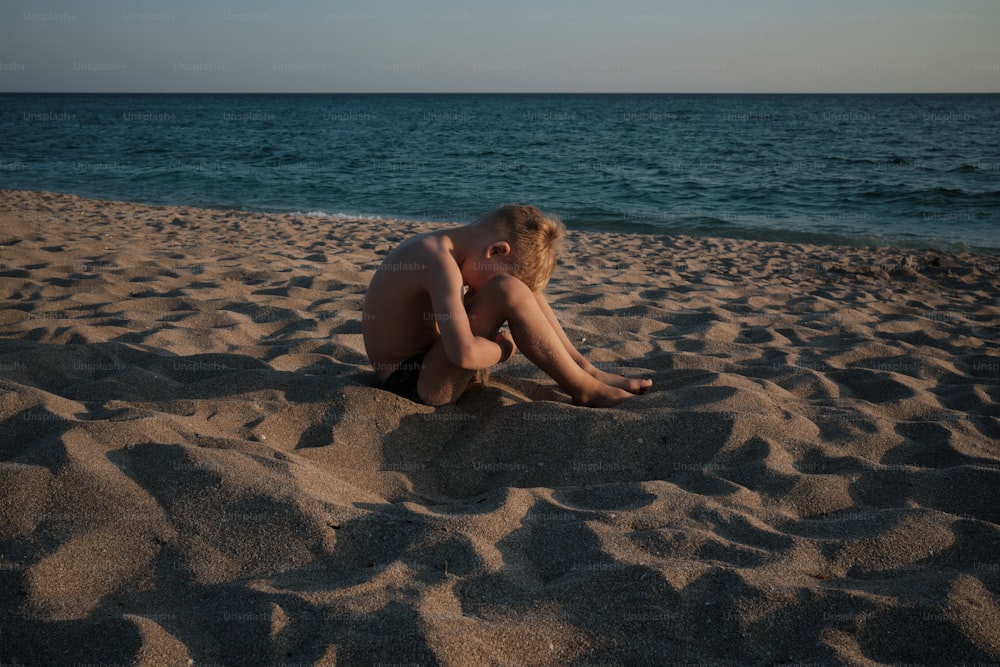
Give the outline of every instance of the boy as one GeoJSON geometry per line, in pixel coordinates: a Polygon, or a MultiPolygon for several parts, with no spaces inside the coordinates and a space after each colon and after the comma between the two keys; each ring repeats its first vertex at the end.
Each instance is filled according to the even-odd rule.
{"type": "Polygon", "coordinates": [[[651,387],[651,380],[633,380],[598,370],[573,347],[541,292],[555,267],[558,242],[566,230],[559,220],[545,217],[535,206],[505,205],[469,225],[416,235],[387,255],[371,280],[363,307],[362,330],[366,352],[385,389],[415,401],[435,406],[456,402],[479,371],[509,359],[517,349],[549,375],[571,396],[574,404],[598,407],[610,406],[651,387]],[[499,331],[506,321],[510,333],[499,331]]]}

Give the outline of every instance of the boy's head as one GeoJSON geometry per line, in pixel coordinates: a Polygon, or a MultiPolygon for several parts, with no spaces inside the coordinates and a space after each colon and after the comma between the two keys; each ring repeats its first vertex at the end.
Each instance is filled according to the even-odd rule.
{"type": "Polygon", "coordinates": [[[556,265],[559,242],[565,232],[564,224],[556,217],[546,216],[535,206],[525,205],[505,205],[481,217],[475,224],[490,233],[496,240],[505,241],[510,245],[509,267],[505,272],[521,280],[534,292],[539,292],[547,283],[556,265]]]}

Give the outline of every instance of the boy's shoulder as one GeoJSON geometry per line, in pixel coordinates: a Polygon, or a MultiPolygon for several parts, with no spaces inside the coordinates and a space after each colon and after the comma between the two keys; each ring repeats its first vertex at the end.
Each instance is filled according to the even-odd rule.
{"type": "Polygon", "coordinates": [[[447,236],[444,229],[440,231],[428,232],[418,234],[406,240],[384,258],[383,263],[406,258],[415,259],[419,258],[436,264],[435,260],[454,262],[454,258],[450,251],[453,247],[451,241],[447,236]]]}
{"type": "Polygon", "coordinates": [[[432,279],[442,274],[450,275],[454,272],[460,275],[460,269],[451,251],[453,246],[444,229],[440,231],[422,233],[409,238],[382,259],[378,267],[379,273],[392,273],[424,284],[438,282],[432,279]]]}

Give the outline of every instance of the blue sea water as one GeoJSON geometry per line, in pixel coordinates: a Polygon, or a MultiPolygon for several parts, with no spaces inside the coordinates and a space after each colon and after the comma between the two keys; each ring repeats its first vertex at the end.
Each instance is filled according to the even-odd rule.
{"type": "Polygon", "coordinates": [[[0,94],[0,188],[51,190],[98,198],[269,211],[439,220],[465,222],[504,202],[533,203],[562,217],[570,228],[706,235],[773,240],[1000,251],[1000,95],[603,95],[417,94],[255,95],[208,94],[0,94]]]}

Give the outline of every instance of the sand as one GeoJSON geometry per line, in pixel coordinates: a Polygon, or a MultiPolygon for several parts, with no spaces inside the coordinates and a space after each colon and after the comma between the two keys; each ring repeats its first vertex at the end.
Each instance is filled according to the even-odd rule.
{"type": "Polygon", "coordinates": [[[1000,257],[667,236],[571,232],[548,296],[573,340],[601,368],[655,379],[654,391],[605,411],[572,406],[552,381],[518,355],[455,405],[432,410],[379,389],[364,352],[359,317],[365,287],[380,258],[408,235],[446,224],[338,219],[94,201],[59,194],[2,191],[0,206],[0,662],[6,664],[339,665],[997,664],[1000,658],[1000,257]]]}

